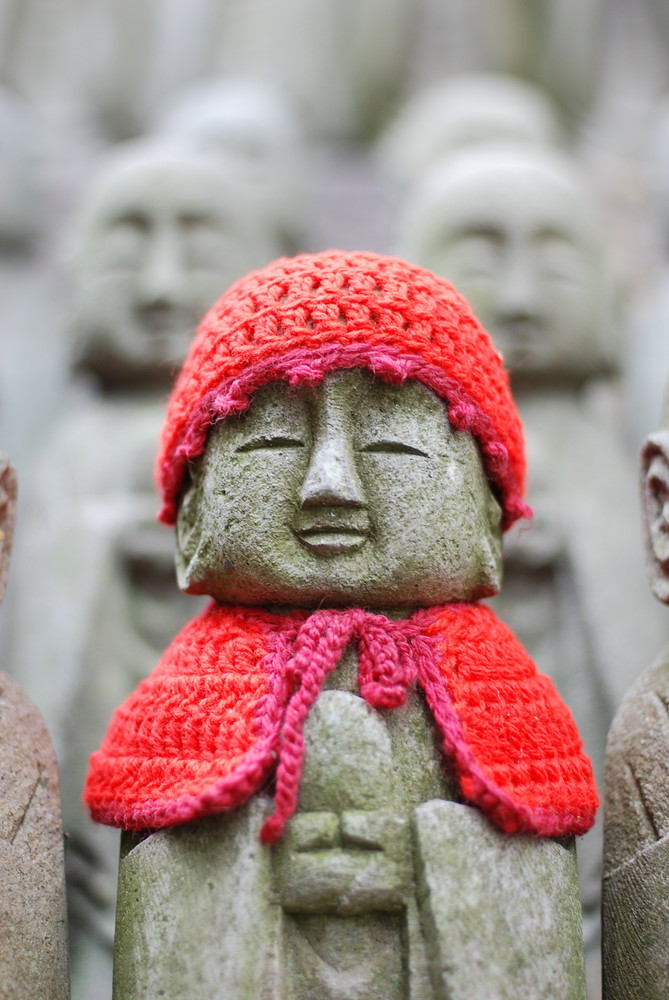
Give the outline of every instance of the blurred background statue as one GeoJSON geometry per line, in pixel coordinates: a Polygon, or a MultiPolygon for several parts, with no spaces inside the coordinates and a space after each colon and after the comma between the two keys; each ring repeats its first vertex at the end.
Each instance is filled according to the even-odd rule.
{"type": "MultiPolygon", "coordinates": [[[[629,529],[637,510],[631,463],[625,450],[620,395],[611,379],[619,352],[611,271],[605,255],[603,230],[593,201],[572,165],[556,152],[515,145],[488,144],[452,155],[435,168],[407,199],[399,252],[451,279],[473,305],[507,362],[526,431],[531,470],[530,499],[536,518],[531,531],[514,534],[508,546],[506,586],[495,606],[526,644],[539,666],[552,677],[573,711],[600,779],[603,775],[606,735],[615,709],[655,643],[662,640],[663,626],[642,588],[643,567],[634,535],[629,529]]],[[[586,940],[589,948],[591,983],[599,980],[598,963],[601,831],[598,826],[579,845],[586,940]]]]}
{"type": "Polygon", "coordinates": [[[222,78],[192,87],[183,92],[158,125],[158,133],[173,138],[192,148],[219,157],[238,178],[238,184],[247,186],[256,211],[268,226],[273,224],[277,232],[280,251],[289,255],[304,248],[307,199],[305,188],[309,178],[308,153],[301,120],[293,103],[276,88],[252,78],[222,78]]]}
{"type": "Polygon", "coordinates": [[[34,492],[26,517],[27,527],[18,594],[29,594],[44,607],[39,630],[29,626],[29,610],[18,609],[12,644],[16,674],[39,701],[55,735],[62,764],[71,923],[73,989],[75,997],[105,997],[110,991],[118,839],[91,826],[79,801],[87,757],[99,739],[113,707],[153,665],[156,654],[179,628],[185,614],[180,596],[168,590],[173,600],[162,600],[164,586],[173,578],[171,541],[155,523],[151,473],[164,396],[197,323],[223,286],[276,253],[278,242],[274,220],[260,219],[237,174],[230,174],[216,158],[173,145],[139,143],[119,152],[105,167],[83,206],[74,236],[71,331],[74,343],[73,366],[78,377],[64,414],[50,427],[35,474],[50,486],[47,493],[34,492]],[[43,568],[36,582],[28,571],[37,559],[43,568]]]}
{"type": "Polygon", "coordinates": [[[406,103],[382,136],[379,145],[379,162],[383,170],[403,188],[419,183],[437,162],[462,147],[497,141],[505,141],[544,146],[559,145],[562,140],[562,132],[555,107],[546,93],[525,80],[505,74],[479,73],[447,78],[422,90],[406,103]]]}

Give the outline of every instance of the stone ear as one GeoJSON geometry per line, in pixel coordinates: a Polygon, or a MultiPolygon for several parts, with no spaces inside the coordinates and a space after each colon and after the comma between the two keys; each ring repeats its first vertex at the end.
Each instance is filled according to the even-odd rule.
{"type": "Polygon", "coordinates": [[[175,563],[178,586],[183,590],[188,590],[193,580],[193,571],[194,561],[201,545],[201,525],[200,508],[201,490],[198,476],[193,476],[180,497],[176,523],[176,536],[175,563]]]}
{"type": "Polygon", "coordinates": [[[502,533],[501,526],[502,514],[501,507],[490,488],[488,494],[486,511],[487,517],[487,529],[482,540],[482,552],[484,557],[482,564],[483,575],[482,583],[488,594],[497,594],[501,588],[503,564],[502,553],[502,533]]]}
{"type": "Polygon", "coordinates": [[[669,604],[669,430],[663,430],[650,435],[645,442],[641,454],[641,493],[643,525],[649,581],[654,595],[661,601],[669,604]]]}

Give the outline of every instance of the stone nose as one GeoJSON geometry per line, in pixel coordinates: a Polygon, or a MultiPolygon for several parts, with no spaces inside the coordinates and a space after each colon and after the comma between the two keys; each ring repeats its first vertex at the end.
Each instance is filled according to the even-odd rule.
{"type": "Polygon", "coordinates": [[[177,234],[167,229],[156,229],[146,250],[146,256],[138,278],[138,297],[141,308],[150,308],[171,306],[178,297],[183,281],[183,263],[181,257],[181,251],[177,234]]]}
{"type": "Polygon", "coordinates": [[[534,265],[530,252],[520,248],[509,249],[507,261],[500,279],[500,287],[498,303],[498,309],[501,319],[510,322],[534,321],[541,315],[540,292],[534,265]]]}
{"type": "Polygon", "coordinates": [[[357,471],[354,453],[351,444],[343,433],[326,432],[316,437],[300,494],[300,503],[302,507],[328,506],[363,507],[366,503],[364,490],[357,471]]]}

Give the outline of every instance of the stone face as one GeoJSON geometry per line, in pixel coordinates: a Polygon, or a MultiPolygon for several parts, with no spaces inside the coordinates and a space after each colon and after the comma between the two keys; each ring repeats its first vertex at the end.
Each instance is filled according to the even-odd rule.
{"type": "Polygon", "coordinates": [[[417,807],[414,817],[419,914],[425,934],[436,1000],[454,997],[471,1000],[531,997],[535,1000],[585,1000],[585,990],[578,883],[573,843],[504,836],[474,809],[453,802],[431,801],[417,807]]]}
{"type": "Polygon", "coordinates": [[[489,142],[444,158],[421,182],[407,201],[398,234],[398,253],[450,279],[471,304],[503,355],[516,385],[532,380],[580,380],[609,368],[615,355],[616,335],[602,231],[596,208],[573,164],[555,151],[522,145],[489,142]]]}
{"type": "Polygon", "coordinates": [[[500,510],[483,475],[478,449],[471,435],[450,429],[443,404],[433,392],[415,382],[394,387],[361,371],[331,374],[319,390],[295,390],[277,382],[259,390],[247,414],[221,422],[213,429],[207,451],[179,510],[177,567],[180,585],[190,593],[205,593],[227,602],[308,606],[360,604],[372,607],[428,606],[462,598],[473,599],[498,590],[500,510]]]}
{"type": "Polygon", "coordinates": [[[265,264],[279,251],[271,223],[264,223],[239,177],[213,158],[180,145],[145,141],[131,145],[114,156],[101,173],[81,210],[74,273],[73,327],[77,343],[77,366],[95,375],[108,389],[131,388],[145,392],[153,385],[169,385],[175,368],[181,362],[197,323],[222,290],[247,271],[265,264]]]}

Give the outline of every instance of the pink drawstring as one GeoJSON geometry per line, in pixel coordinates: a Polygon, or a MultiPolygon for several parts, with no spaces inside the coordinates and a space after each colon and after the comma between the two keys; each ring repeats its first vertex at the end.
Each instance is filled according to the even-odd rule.
{"type": "Polygon", "coordinates": [[[360,694],[373,708],[395,708],[405,703],[408,689],[415,679],[416,671],[409,638],[419,633],[418,626],[407,620],[395,622],[383,616],[355,609],[341,611],[322,610],[315,612],[302,624],[295,639],[293,655],[285,667],[286,683],[293,689],[280,727],[274,813],[262,824],[261,839],[266,843],[274,843],[282,836],[286,823],[297,807],[299,784],[305,753],[303,729],[308,713],[319,695],[326,677],[337,667],[348,644],[354,639],[358,640],[359,665],[358,672],[360,694]]]}

